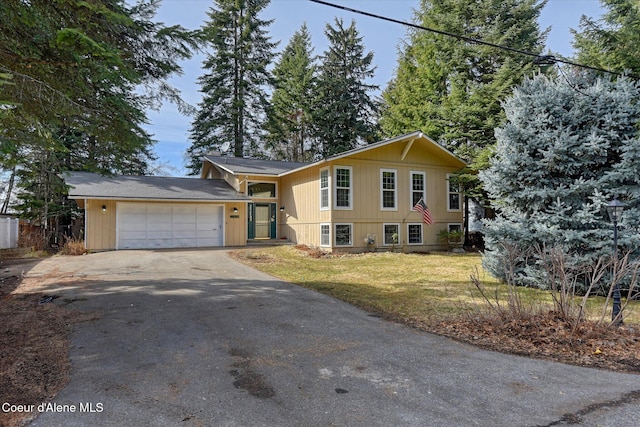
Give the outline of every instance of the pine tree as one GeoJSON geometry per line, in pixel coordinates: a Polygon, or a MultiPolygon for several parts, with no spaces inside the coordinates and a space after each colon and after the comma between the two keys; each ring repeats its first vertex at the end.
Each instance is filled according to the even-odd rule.
{"type": "MultiPolygon", "coordinates": [[[[455,38],[412,27],[407,36],[408,41],[401,49],[395,76],[383,93],[384,104],[380,124],[385,136],[392,136],[420,129],[465,159],[472,160],[480,149],[495,144],[494,128],[501,123],[504,117],[500,103],[511,93],[513,87],[532,71],[531,58],[526,56],[487,46],[469,43],[455,38]]],[[[537,20],[546,1],[532,0],[422,0],[415,21],[422,26],[488,42],[538,53],[543,49],[545,34],[540,32],[537,20]]]]}
{"type": "Polygon", "coordinates": [[[601,0],[601,3],[607,10],[599,21],[589,17],[583,16],[580,23],[580,32],[574,31],[574,48],[576,49],[578,62],[595,67],[607,69],[621,73],[626,71],[638,76],[640,75],[640,57],[638,53],[638,45],[640,45],[640,10],[637,0],[601,0]]]}
{"type": "Polygon", "coordinates": [[[322,56],[322,65],[318,76],[317,96],[315,100],[316,107],[313,112],[314,133],[318,141],[320,156],[327,157],[376,140],[378,136],[376,122],[378,106],[368,93],[379,88],[366,82],[374,75],[375,67],[372,68],[373,52],[366,53],[362,39],[356,28],[355,21],[352,21],[349,27],[345,27],[342,20],[335,19],[334,27],[327,23],[325,33],[329,42],[329,46],[322,56]]]}
{"type": "Polygon", "coordinates": [[[10,106],[1,108],[0,169],[9,170],[21,192],[21,200],[16,207],[23,217],[34,219],[46,227],[61,214],[65,189],[58,175],[67,170],[87,170],[105,173],[145,173],[154,159],[152,151],[153,139],[142,127],[147,122],[146,109],[158,107],[167,98],[183,107],[178,91],[167,83],[167,79],[182,70],[178,62],[190,57],[198,41],[197,35],[178,26],[168,27],[153,21],[160,0],[142,0],[131,6],[122,0],[69,2],[3,0],[0,4],[2,23],[0,27],[0,103],[10,106]]]}
{"type": "Polygon", "coordinates": [[[203,99],[199,105],[191,130],[192,146],[187,150],[188,166],[193,174],[198,174],[202,155],[211,150],[219,150],[228,151],[238,158],[250,154],[260,154],[259,142],[262,134],[264,116],[267,105],[265,86],[271,83],[271,76],[267,69],[275,55],[273,51],[276,46],[267,34],[266,29],[272,22],[260,19],[258,15],[268,4],[270,0],[214,0],[215,5],[208,13],[209,20],[203,28],[205,36],[213,51],[208,55],[203,65],[206,73],[199,78],[203,99]]]}
{"type": "MultiPolygon", "coordinates": [[[[160,0],[139,1],[135,6],[128,6],[123,0],[68,2],[33,1],[7,0],[0,3],[0,14],[4,23],[0,28],[0,73],[10,77],[9,84],[0,84],[0,99],[14,106],[6,115],[0,116],[4,128],[9,136],[5,135],[4,144],[22,144],[21,137],[27,138],[27,129],[46,128],[55,133],[55,127],[72,129],[87,134],[87,142],[106,156],[119,157],[131,161],[144,157],[155,141],[141,128],[147,121],[145,109],[157,107],[166,98],[182,105],[177,90],[167,83],[167,78],[182,71],[178,61],[191,57],[198,40],[195,34],[178,26],[168,27],[152,21],[160,0]]],[[[106,167],[107,171],[117,171],[117,167],[106,167]]]]}
{"type": "MultiPolygon", "coordinates": [[[[486,223],[485,232],[487,249],[483,263],[496,277],[504,278],[508,255],[504,243],[527,249],[539,245],[560,247],[571,256],[573,262],[593,265],[599,256],[611,253],[612,227],[606,212],[606,204],[616,197],[627,204],[620,227],[620,248],[636,249],[640,241],[637,231],[640,221],[640,139],[636,125],[640,117],[640,106],[637,102],[638,84],[624,78],[615,81],[577,74],[554,80],[541,76],[525,81],[505,103],[506,123],[496,130],[497,144],[496,153],[489,168],[480,175],[498,213],[497,218],[486,223]]],[[[515,266],[519,282],[527,285],[546,286],[536,257],[519,259],[515,266]]]]}
{"type": "Polygon", "coordinates": [[[268,113],[268,128],[267,146],[274,158],[282,160],[297,161],[308,161],[314,158],[314,147],[311,131],[311,113],[317,67],[314,62],[311,39],[305,23],[300,30],[296,31],[281,55],[280,59],[276,64],[273,71],[275,87],[271,99],[271,103],[268,113]]]}

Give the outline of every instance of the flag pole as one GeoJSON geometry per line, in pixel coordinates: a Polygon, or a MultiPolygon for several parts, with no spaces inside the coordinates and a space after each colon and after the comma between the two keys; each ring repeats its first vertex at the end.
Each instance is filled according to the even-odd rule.
{"type": "MultiPolygon", "coordinates": [[[[409,215],[413,212],[415,212],[414,208],[412,207],[409,211],[409,212],[404,218],[402,222],[404,224],[409,215]]],[[[415,204],[417,204],[421,201],[423,201],[423,197],[421,197],[419,201],[415,204]]]]}

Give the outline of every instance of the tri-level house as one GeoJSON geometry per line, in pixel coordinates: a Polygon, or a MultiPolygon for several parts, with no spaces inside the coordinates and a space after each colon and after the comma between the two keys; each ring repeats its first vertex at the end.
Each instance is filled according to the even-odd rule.
{"type": "Polygon", "coordinates": [[[313,163],[298,163],[209,155],[204,157],[200,178],[141,177],[128,176],[106,177],[88,173],[72,173],[66,176],[70,197],[85,209],[85,245],[91,250],[188,247],[243,246],[252,241],[283,241],[317,247],[330,251],[355,251],[401,249],[407,252],[431,250],[440,247],[436,236],[441,229],[462,230],[463,210],[461,192],[448,180],[451,174],[466,166],[463,161],[421,132],[414,132],[342,153],[313,163]],[[429,210],[434,223],[428,225],[414,208],[422,198],[429,210]]]}

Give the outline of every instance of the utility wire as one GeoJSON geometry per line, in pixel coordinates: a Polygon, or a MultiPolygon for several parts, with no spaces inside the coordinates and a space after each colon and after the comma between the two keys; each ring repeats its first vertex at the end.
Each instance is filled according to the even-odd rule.
{"type": "MultiPolygon", "coordinates": [[[[496,44],[449,32],[434,29],[403,21],[340,5],[335,4],[321,0],[309,0],[309,1],[350,12],[410,27],[462,40],[468,43],[483,45],[529,56],[534,58],[533,63],[539,65],[552,65],[556,63],[561,63],[577,67],[606,73],[620,76],[624,74],[605,69],[584,65],[551,55],[542,55],[528,51],[523,50],[496,44]]],[[[640,77],[628,73],[628,76],[638,80],[640,77]]]]}

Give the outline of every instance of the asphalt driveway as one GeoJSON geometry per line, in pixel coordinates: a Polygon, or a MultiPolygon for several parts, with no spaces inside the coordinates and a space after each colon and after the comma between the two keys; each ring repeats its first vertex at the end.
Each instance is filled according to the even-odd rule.
{"type": "Polygon", "coordinates": [[[42,278],[43,292],[59,295],[78,310],[100,312],[101,319],[76,325],[71,337],[72,380],[53,401],[57,405],[34,420],[33,426],[258,426],[412,426],[545,426],[578,422],[582,425],[633,426],[640,417],[640,377],[517,357],[490,352],[388,322],[326,296],[285,283],[233,261],[224,250],[185,250],[177,251],[118,251],[75,257],[53,257],[38,264],[27,276],[42,278]]]}

